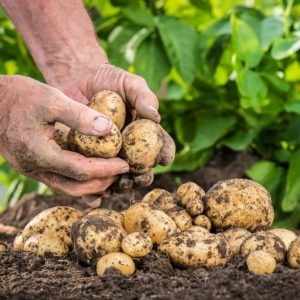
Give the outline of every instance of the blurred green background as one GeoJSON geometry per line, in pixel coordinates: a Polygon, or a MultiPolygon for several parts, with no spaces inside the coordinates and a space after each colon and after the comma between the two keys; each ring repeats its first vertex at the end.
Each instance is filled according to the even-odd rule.
{"type": "MultiPolygon", "coordinates": [[[[248,177],[261,183],[271,192],[276,213],[276,226],[296,227],[300,220],[300,54],[300,0],[244,0],[239,1],[225,0],[156,0],[85,0],[85,4],[93,20],[100,44],[105,48],[112,63],[125,69],[143,76],[161,99],[161,112],[164,126],[176,140],[178,151],[175,162],[168,167],[155,169],[157,173],[165,172],[190,171],[202,166],[212,157],[216,150],[225,147],[235,151],[250,151],[262,158],[247,171],[248,177]]],[[[21,38],[4,12],[0,9],[0,74],[21,74],[43,80],[21,38]]],[[[13,204],[25,193],[36,190],[42,193],[50,192],[45,186],[17,174],[1,159],[0,164],[0,183],[7,188],[1,203],[1,209],[13,204]]]]}

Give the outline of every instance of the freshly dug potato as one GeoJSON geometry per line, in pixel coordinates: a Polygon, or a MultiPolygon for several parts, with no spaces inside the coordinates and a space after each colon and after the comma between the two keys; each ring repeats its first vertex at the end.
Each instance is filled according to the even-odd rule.
{"type": "Polygon", "coordinates": [[[68,135],[70,131],[70,128],[63,124],[58,122],[55,123],[54,132],[54,139],[57,144],[64,150],[69,150],[68,143],[68,135]]]}
{"type": "Polygon", "coordinates": [[[98,262],[97,263],[97,274],[100,278],[101,277],[105,274],[105,271],[111,268],[115,269],[119,271],[124,275],[127,276],[132,275],[135,271],[135,265],[131,257],[126,254],[120,252],[116,252],[114,253],[110,253],[100,258],[98,262]]]}
{"type": "Polygon", "coordinates": [[[246,238],[242,244],[240,249],[240,253],[247,256],[252,252],[258,250],[262,250],[269,253],[270,254],[275,258],[277,262],[283,262],[285,259],[286,252],[287,250],[282,240],[277,236],[272,233],[268,232],[264,232],[262,231],[253,234],[246,238]]]}
{"type": "Polygon", "coordinates": [[[122,149],[120,155],[126,160],[130,167],[130,172],[134,174],[143,174],[151,170],[159,161],[160,156],[160,152],[163,146],[163,136],[160,128],[158,124],[150,120],[144,119],[140,119],[131,123],[123,130],[122,134],[122,138],[123,142],[122,149]]]}
{"type": "Polygon", "coordinates": [[[175,223],[177,227],[180,231],[183,231],[191,227],[192,225],[192,219],[190,215],[188,214],[186,210],[182,208],[177,206],[167,212],[168,215],[172,218],[175,223]]]}
{"type": "Polygon", "coordinates": [[[149,171],[143,174],[133,176],[133,180],[136,186],[146,187],[151,185],[153,183],[154,179],[154,175],[152,170],[149,171]]]}
{"type": "Polygon", "coordinates": [[[159,243],[165,239],[170,235],[176,232],[177,228],[175,222],[165,213],[156,207],[156,206],[145,203],[140,202],[135,204],[128,208],[125,214],[124,221],[124,227],[128,233],[139,232],[143,232],[147,234],[151,239],[153,243],[159,243]]]}
{"type": "Polygon", "coordinates": [[[24,242],[23,238],[22,231],[18,233],[14,240],[13,244],[13,248],[15,251],[24,250],[24,242]]]}
{"type": "Polygon", "coordinates": [[[122,250],[127,254],[132,257],[143,257],[150,253],[152,249],[153,245],[151,240],[149,236],[142,232],[136,232],[129,234],[123,239],[122,244],[122,250]]]}
{"type": "Polygon", "coordinates": [[[67,244],[64,242],[59,238],[55,236],[42,233],[43,234],[35,234],[31,236],[25,241],[24,246],[24,251],[34,253],[40,256],[44,256],[45,254],[50,253],[55,256],[62,256],[66,255],[69,251],[67,244]]]}
{"type": "Polygon", "coordinates": [[[204,205],[201,199],[199,198],[193,198],[193,197],[188,199],[185,205],[186,207],[187,212],[193,217],[197,216],[203,213],[204,209],[204,205]]]}
{"type": "Polygon", "coordinates": [[[7,248],[5,244],[1,243],[0,244],[0,252],[5,252],[7,248]]]}
{"type": "Polygon", "coordinates": [[[248,256],[246,262],[248,268],[250,272],[256,274],[256,275],[269,274],[273,273],[276,267],[276,261],[274,257],[270,254],[269,253],[262,250],[258,250],[251,252],[248,256]]]}
{"type": "Polygon", "coordinates": [[[197,216],[194,220],[194,224],[198,226],[204,227],[205,228],[209,231],[211,230],[212,226],[210,219],[205,215],[201,215],[197,216]]]}
{"type": "Polygon", "coordinates": [[[168,254],[171,261],[177,265],[187,267],[214,267],[218,265],[224,265],[230,257],[230,251],[229,246],[226,240],[223,236],[209,233],[210,232],[198,231],[197,233],[188,230],[186,231],[172,236],[163,241],[159,246],[159,251],[168,254]]]}
{"type": "Polygon", "coordinates": [[[290,247],[289,246],[287,257],[288,263],[291,268],[300,269],[300,237],[298,237],[298,238],[291,242],[290,247]]]}
{"type": "Polygon", "coordinates": [[[162,210],[166,212],[175,207],[176,207],[176,200],[174,196],[169,192],[165,190],[157,188],[148,193],[143,197],[142,202],[153,204],[162,210]]]}
{"type": "Polygon", "coordinates": [[[178,187],[176,194],[180,199],[181,204],[184,206],[185,206],[188,200],[191,199],[197,199],[202,200],[205,194],[205,192],[200,186],[193,182],[186,182],[178,187]]]}
{"type": "Polygon", "coordinates": [[[297,235],[292,231],[287,229],[281,228],[275,228],[277,229],[272,229],[268,231],[274,234],[280,238],[284,243],[286,247],[286,249],[289,249],[289,247],[292,241],[294,241],[297,237],[297,235]]]}
{"type": "Polygon", "coordinates": [[[116,224],[123,226],[124,224],[124,217],[122,214],[122,213],[116,211],[103,208],[96,208],[89,212],[87,215],[89,215],[97,217],[99,216],[100,217],[104,216],[109,218],[113,220],[116,224]]]}
{"type": "Polygon", "coordinates": [[[60,239],[69,246],[73,245],[72,244],[70,233],[71,233],[71,227],[74,222],[82,218],[83,214],[78,210],[71,207],[63,206],[57,206],[45,210],[34,217],[25,227],[22,233],[24,243],[31,236],[35,234],[40,233],[56,237],[60,239]]]}
{"type": "Polygon", "coordinates": [[[240,228],[232,228],[227,230],[223,233],[223,234],[228,242],[229,245],[231,250],[231,253],[233,256],[239,254],[241,246],[245,239],[251,235],[251,234],[248,230],[240,228]]]}
{"type": "Polygon", "coordinates": [[[95,94],[91,101],[89,105],[89,107],[109,117],[112,121],[118,128],[120,131],[123,127],[125,122],[126,113],[126,110],[124,102],[120,95],[112,91],[105,90],[95,94]]]}
{"type": "Polygon", "coordinates": [[[190,234],[197,235],[203,236],[201,235],[210,233],[206,228],[199,226],[195,225],[197,226],[193,226],[187,229],[188,230],[184,231],[190,234]]]}
{"type": "Polygon", "coordinates": [[[117,252],[121,251],[121,243],[124,238],[127,234],[123,227],[115,223],[111,218],[103,216],[86,216],[73,224],[71,232],[72,240],[74,251],[78,257],[80,261],[84,262],[88,264],[96,264],[96,261],[102,256],[108,253],[117,252]]]}
{"type": "Polygon", "coordinates": [[[271,225],[274,218],[274,213],[270,195],[264,187],[253,181],[246,179],[230,179],[215,184],[206,194],[204,198],[206,209],[206,215],[209,217],[215,228],[220,229],[225,229],[233,227],[247,229],[251,231],[259,228],[263,228],[271,225]]]}

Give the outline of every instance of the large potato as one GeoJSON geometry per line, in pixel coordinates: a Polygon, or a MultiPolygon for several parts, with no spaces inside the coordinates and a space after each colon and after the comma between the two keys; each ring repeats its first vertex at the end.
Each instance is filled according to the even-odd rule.
{"type": "Polygon", "coordinates": [[[84,262],[88,264],[95,264],[98,259],[102,256],[108,253],[117,252],[121,251],[121,245],[122,241],[127,234],[123,227],[117,224],[110,218],[102,216],[86,216],[73,224],[71,233],[74,250],[80,261],[84,262]]]}
{"type": "Polygon", "coordinates": [[[206,194],[204,198],[206,209],[206,215],[209,217],[215,228],[227,229],[232,227],[243,228],[252,231],[256,229],[269,226],[272,224],[274,217],[274,213],[270,195],[264,187],[253,181],[245,179],[230,179],[215,184],[206,194]]]}
{"type": "Polygon", "coordinates": [[[291,268],[300,269],[300,237],[298,237],[298,238],[291,242],[290,246],[288,250],[288,254],[287,257],[288,263],[291,268]]]}
{"type": "Polygon", "coordinates": [[[35,234],[44,234],[56,237],[60,239],[69,246],[72,246],[71,236],[70,236],[72,224],[78,220],[82,218],[83,214],[78,210],[71,207],[63,206],[57,206],[45,210],[34,217],[25,227],[22,233],[23,241],[24,243],[31,236],[35,234]]]}
{"type": "Polygon", "coordinates": [[[13,244],[13,248],[15,251],[24,250],[24,241],[22,233],[22,231],[18,233],[14,240],[13,244]]]}
{"type": "Polygon", "coordinates": [[[155,189],[154,189],[148,193],[143,197],[142,202],[152,204],[156,206],[162,210],[166,212],[175,207],[176,207],[176,200],[174,196],[169,192],[165,190],[157,188],[155,189]]]}
{"type": "Polygon", "coordinates": [[[113,220],[116,224],[118,224],[122,226],[124,225],[124,217],[122,214],[122,213],[116,211],[103,208],[96,208],[89,212],[87,215],[89,215],[97,217],[99,216],[100,217],[104,216],[109,218],[113,220]]]}
{"type": "Polygon", "coordinates": [[[126,160],[130,167],[130,172],[136,174],[142,174],[150,171],[152,167],[156,165],[159,161],[159,155],[163,145],[163,136],[160,128],[158,124],[150,120],[145,119],[141,119],[135,121],[131,123],[123,130],[122,135],[123,144],[122,147],[121,156],[126,160]]]}
{"type": "Polygon", "coordinates": [[[159,243],[165,239],[170,235],[176,232],[177,228],[174,222],[167,214],[160,210],[156,207],[147,203],[140,202],[135,204],[128,208],[125,214],[124,219],[124,227],[128,233],[139,232],[143,232],[147,234],[151,239],[153,243],[159,243]]]}
{"type": "Polygon", "coordinates": [[[281,228],[276,228],[268,231],[274,234],[280,238],[284,243],[286,247],[286,249],[289,249],[289,247],[292,241],[294,241],[297,237],[297,235],[292,231],[287,229],[281,228]]]}
{"type": "Polygon", "coordinates": [[[262,250],[258,250],[251,252],[248,256],[246,262],[248,268],[250,272],[256,274],[256,275],[269,274],[273,273],[276,267],[276,261],[274,257],[270,254],[269,253],[262,250]]]}
{"type": "Polygon", "coordinates": [[[231,250],[231,253],[233,256],[239,254],[241,246],[245,239],[251,235],[251,234],[248,230],[240,228],[232,228],[227,230],[223,233],[223,234],[228,242],[229,245],[231,250]]]}

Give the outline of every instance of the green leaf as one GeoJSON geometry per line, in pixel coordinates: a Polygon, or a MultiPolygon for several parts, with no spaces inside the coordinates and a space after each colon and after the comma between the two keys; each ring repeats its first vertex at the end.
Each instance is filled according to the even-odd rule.
{"type": "Polygon", "coordinates": [[[149,39],[144,41],[138,49],[134,63],[136,71],[139,75],[143,76],[153,91],[158,91],[161,85],[162,80],[164,79],[169,72],[171,68],[168,58],[165,53],[164,49],[160,41],[161,40],[149,39]]]}
{"type": "Polygon", "coordinates": [[[128,7],[124,8],[123,8],[122,12],[124,16],[125,17],[133,23],[137,25],[145,26],[150,27],[152,28],[154,25],[154,18],[151,12],[151,11],[144,9],[140,9],[128,7]]]}
{"type": "Polygon", "coordinates": [[[284,107],[284,109],[288,112],[293,113],[300,114],[300,99],[289,99],[286,103],[284,107]]]}
{"type": "Polygon", "coordinates": [[[196,62],[197,40],[197,33],[189,26],[180,22],[180,21],[174,18],[167,16],[162,16],[156,18],[156,24],[159,30],[159,33],[164,45],[166,51],[169,58],[173,65],[178,71],[182,77],[187,83],[191,83],[195,77],[197,61],[196,62]]]}
{"type": "Polygon", "coordinates": [[[229,137],[224,141],[224,145],[235,151],[241,151],[247,149],[247,148],[252,142],[256,137],[258,133],[257,130],[251,129],[246,131],[244,130],[237,130],[234,134],[229,137]]]}
{"type": "Polygon", "coordinates": [[[195,138],[190,144],[190,148],[192,152],[197,152],[208,148],[212,146],[221,138],[225,135],[232,129],[236,122],[236,118],[233,116],[223,116],[215,117],[211,116],[206,118],[201,119],[198,124],[196,133],[195,138]]]}
{"type": "Polygon", "coordinates": [[[286,58],[297,52],[300,48],[300,38],[298,37],[291,37],[293,38],[289,38],[283,39],[285,38],[280,38],[275,41],[273,46],[272,49],[271,54],[274,59],[279,60],[286,58]]]}
{"type": "Polygon", "coordinates": [[[263,73],[265,72],[261,73],[262,77],[266,79],[273,87],[282,92],[288,92],[288,91],[290,87],[289,83],[280,78],[276,75],[271,73],[263,73]]]}

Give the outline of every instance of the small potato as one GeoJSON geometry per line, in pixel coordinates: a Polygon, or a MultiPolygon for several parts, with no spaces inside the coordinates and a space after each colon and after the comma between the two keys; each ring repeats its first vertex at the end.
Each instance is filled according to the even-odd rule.
{"type": "Polygon", "coordinates": [[[151,170],[159,161],[160,155],[159,155],[163,145],[163,137],[162,132],[160,126],[156,123],[150,120],[146,119],[140,119],[131,123],[123,130],[122,134],[122,138],[123,142],[122,149],[120,155],[126,160],[130,167],[130,172],[134,174],[143,174],[151,170]]]}
{"type": "Polygon", "coordinates": [[[179,207],[175,207],[167,212],[167,213],[172,219],[175,223],[177,227],[180,231],[183,231],[191,227],[192,225],[192,220],[191,216],[187,213],[185,209],[179,207]]]}
{"type": "Polygon", "coordinates": [[[206,214],[210,219],[216,229],[225,229],[234,227],[238,228],[242,228],[253,231],[259,228],[264,228],[272,224],[274,217],[274,213],[269,192],[261,185],[253,181],[245,179],[229,179],[216,184],[205,194],[204,201],[206,208],[206,214]]]}
{"type": "Polygon", "coordinates": [[[128,208],[125,214],[124,221],[124,227],[128,233],[139,232],[143,232],[147,234],[151,239],[153,243],[159,243],[169,236],[176,232],[177,228],[175,222],[165,213],[157,208],[156,206],[145,203],[140,202],[135,204],[128,208]]]}
{"type": "Polygon", "coordinates": [[[298,238],[291,242],[290,247],[289,246],[287,257],[288,263],[291,268],[300,269],[300,237],[298,237],[298,238]]]}
{"type": "Polygon", "coordinates": [[[154,179],[154,175],[152,170],[149,171],[143,174],[139,175],[134,175],[133,178],[135,185],[139,187],[145,187],[149,186],[153,183],[154,179]]]}
{"type": "Polygon", "coordinates": [[[120,131],[123,127],[125,122],[126,113],[126,110],[124,102],[120,95],[112,91],[107,90],[103,90],[103,91],[96,93],[93,97],[89,105],[89,107],[109,117],[112,121],[118,128],[120,131]]]}
{"type": "Polygon", "coordinates": [[[22,231],[18,233],[14,240],[13,244],[13,248],[15,251],[24,250],[24,241],[22,233],[22,231]]]}
{"type": "Polygon", "coordinates": [[[133,274],[135,271],[135,265],[131,257],[126,254],[120,252],[116,252],[114,253],[110,253],[100,258],[98,262],[97,263],[97,274],[100,278],[101,277],[105,274],[105,271],[111,268],[115,269],[121,272],[124,276],[128,276],[133,274]]]}
{"type": "Polygon", "coordinates": [[[149,236],[142,232],[136,232],[129,234],[123,239],[122,244],[122,250],[127,254],[132,257],[143,257],[150,253],[152,249],[153,245],[151,240],[149,236]]]}
{"type": "Polygon", "coordinates": [[[275,258],[277,262],[284,262],[287,249],[286,248],[282,240],[277,236],[272,233],[268,232],[264,232],[263,231],[252,234],[246,238],[242,244],[240,249],[240,253],[247,256],[252,252],[258,250],[262,250],[269,253],[270,254],[275,258]]]}
{"type": "Polygon", "coordinates": [[[276,267],[276,261],[274,257],[270,254],[269,253],[262,250],[258,250],[251,252],[248,256],[246,261],[249,271],[257,275],[269,274],[273,273],[276,267]]]}
{"type": "Polygon", "coordinates": [[[195,225],[200,226],[205,228],[209,231],[211,230],[212,226],[210,219],[205,215],[200,215],[195,218],[194,223],[195,225]]]}
{"type": "Polygon", "coordinates": [[[2,243],[0,243],[0,252],[5,252],[7,249],[6,245],[2,243]]]}
{"type": "Polygon", "coordinates": [[[54,128],[54,139],[57,144],[64,150],[69,150],[68,143],[68,137],[70,130],[70,128],[63,124],[58,122],[56,122],[54,128]]]}
{"type": "Polygon", "coordinates": [[[45,234],[34,234],[27,239],[24,244],[24,251],[29,252],[35,253],[36,255],[43,256],[48,253],[50,253],[54,256],[62,256],[66,255],[69,251],[68,246],[62,240],[57,237],[45,234]]]}
{"type": "Polygon", "coordinates": [[[234,256],[240,253],[240,249],[242,244],[246,238],[250,236],[251,234],[248,230],[239,228],[231,228],[222,233],[225,237],[229,244],[231,251],[232,256],[234,256]]]}
{"type": "Polygon", "coordinates": [[[297,235],[292,231],[287,229],[281,228],[275,228],[268,231],[274,234],[280,238],[284,243],[286,247],[286,249],[289,249],[289,247],[292,241],[294,241],[297,237],[297,235]]]}
{"type": "Polygon", "coordinates": [[[184,206],[185,206],[188,200],[192,198],[198,199],[202,200],[205,195],[205,191],[199,186],[196,183],[192,182],[186,182],[178,187],[176,194],[180,199],[181,204],[184,206]]]}
{"type": "Polygon", "coordinates": [[[96,264],[96,261],[102,256],[108,253],[115,252],[119,252],[121,249],[121,243],[124,238],[127,234],[123,227],[115,223],[111,218],[103,216],[85,216],[80,220],[74,223],[72,227],[71,233],[74,251],[80,261],[84,262],[88,264],[96,264]]]}
{"type": "Polygon", "coordinates": [[[203,213],[204,209],[204,205],[201,199],[192,197],[188,199],[185,205],[186,205],[186,209],[189,214],[193,217],[197,216],[203,213]]]}
{"type": "Polygon", "coordinates": [[[198,235],[208,234],[209,232],[206,228],[199,226],[195,225],[197,226],[192,226],[185,231],[186,232],[187,232],[191,234],[196,235],[200,234],[198,235]]]}
{"type": "Polygon", "coordinates": [[[95,216],[95,217],[99,216],[100,217],[104,216],[109,218],[113,220],[116,224],[123,226],[124,224],[124,217],[122,214],[122,213],[116,211],[103,208],[96,208],[89,212],[87,215],[95,216]]]}
{"type": "Polygon", "coordinates": [[[142,202],[152,204],[156,206],[162,210],[166,212],[175,207],[176,207],[176,200],[174,196],[169,192],[165,190],[157,188],[148,193],[143,197],[142,202]]]}
{"type": "Polygon", "coordinates": [[[47,235],[51,235],[60,239],[64,242],[69,246],[73,245],[72,244],[70,233],[72,224],[78,220],[82,218],[83,214],[78,210],[71,207],[63,206],[57,206],[45,210],[34,217],[25,227],[22,233],[24,243],[31,236],[38,233],[42,233],[47,235]]]}

